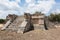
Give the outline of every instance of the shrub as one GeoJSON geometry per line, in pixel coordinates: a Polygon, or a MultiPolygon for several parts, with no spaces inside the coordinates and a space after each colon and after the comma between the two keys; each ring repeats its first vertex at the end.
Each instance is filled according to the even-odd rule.
{"type": "Polygon", "coordinates": [[[53,22],[60,22],[60,14],[50,14],[48,17],[49,20],[53,22]]]}
{"type": "Polygon", "coordinates": [[[0,23],[4,23],[6,21],[4,19],[0,19],[0,23]]]}

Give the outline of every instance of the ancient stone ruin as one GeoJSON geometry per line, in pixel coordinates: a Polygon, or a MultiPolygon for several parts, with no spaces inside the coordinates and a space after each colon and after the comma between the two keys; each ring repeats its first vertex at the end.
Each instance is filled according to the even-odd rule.
{"type": "Polygon", "coordinates": [[[0,30],[4,30],[9,26],[10,26],[11,23],[16,19],[17,15],[13,14],[12,15],[10,14],[6,17],[6,21],[7,21],[3,28],[0,30]]]}
{"type": "Polygon", "coordinates": [[[33,30],[40,29],[44,30],[45,29],[44,22],[44,18],[45,18],[44,14],[39,13],[41,12],[37,12],[33,14],[28,13],[24,13],[24,16],[11,15],[8,15],[6,19],[8,20],[4,26],[1,30],[5,30],[14,31],[18,33],[22,33],[35,29],[33,30]]]}
{"type": "Polygon", "coordinates": [[[34,26],[34,29],[44,29],[44,16],[45,18],[44,14],[42,14],[38,12],[34,13],[36,14],[32,14],[32,19],[31,20],[34,26]]]}

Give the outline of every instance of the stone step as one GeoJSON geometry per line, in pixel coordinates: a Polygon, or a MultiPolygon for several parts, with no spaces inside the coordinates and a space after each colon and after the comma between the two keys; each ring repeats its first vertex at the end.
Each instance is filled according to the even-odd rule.
{"type": "Polygon", "coordinates": [[[22,32],[23,33],[29,31],[31,28],[30,22],[28,22],[24,20],[21,24],[21,25],[18,26],[20,27],[17,32],[17,33],[21,33],[22,32]]]}
{"type": "Polygon", "coordinates": [[[35,31],[37,29],[45,30],[43,29],[45,29],[44,25],[40,25],[42,26],[34,26],[35,31]]]}
{"type": "Polygon", "coordinates": [[[17,32],[18,32],[22,31],[23,33],[26,27],[28,22],[27,22],[24,20],[21,24],[20,26],[19,24],[19,28],[17,32]]]}
{"type": "Polygon", "coordinates": [[[17,17],[11,24],[7,29],[14,31],[12,30],[18,30],[19,27],[18,27],[22,22],[24,19],[24,18],[17,17]],[[21,19],[21,20],[20,21],[20,19],[21,19]]]}
{"type": "Polygon", "coordinates": [[[10,25],[11,21],[10,19],[8,22],[7,20],[7,22],[1,30],[4,30],[10,25]]]}

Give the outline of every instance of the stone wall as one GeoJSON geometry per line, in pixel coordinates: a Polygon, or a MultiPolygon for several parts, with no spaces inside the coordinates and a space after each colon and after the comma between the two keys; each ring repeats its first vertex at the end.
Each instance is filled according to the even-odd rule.
{"type": "Polygon", "coordinates": [[[44,15],[36,13],[32,15],[32,20],[33,24],[44,24],[44,15]]]}
{"type": "Polygon", "coordinates": [[[25,15],[25,16],[28,21],[29,19],[32,24],[33,24],[34,28],[35,29],[39,29],[43,28],[44,30],[44,20],[45,16],[44,15],[40,13],[36,13],[32,14],[26,13],[28,15],[25,15]]]}

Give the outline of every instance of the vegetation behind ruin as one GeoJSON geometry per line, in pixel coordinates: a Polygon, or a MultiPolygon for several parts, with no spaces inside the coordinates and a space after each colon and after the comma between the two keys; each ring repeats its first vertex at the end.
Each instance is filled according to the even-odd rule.
{"type": "Polygon", "coordinates": [[[6,20],[4,19],[0,19],[0,23],[5,23],[6,20]]]}
{"type": "Polygon", "coordinates": [[[55,14],[51,13],[48,17],[48,19],[52,22],[60,22],[60,14],[58,13],[55,14]]]}

